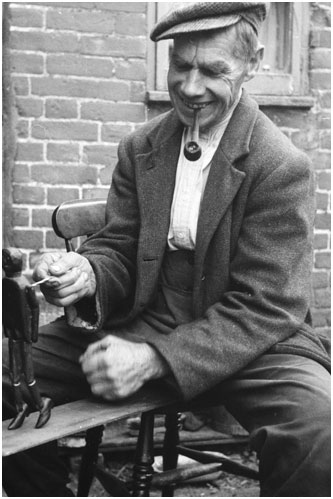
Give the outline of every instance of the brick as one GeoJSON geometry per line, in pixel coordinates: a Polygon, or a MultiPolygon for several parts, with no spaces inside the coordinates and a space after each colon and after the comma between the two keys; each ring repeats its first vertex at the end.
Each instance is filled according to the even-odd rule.
{"type": "MultiPolygon", "coordinates": [[[[326,90],[327,91],[324,91],[320,92],[319,97],[319,101],[321,108],[328,109],[330,110],[331,108],[331,92],[326,90]]],[[[330,126],[330,122],[329,125],[327,128],[330,126]]]]}
{"type": "Polygon", "coordinates": [[[29,81],[27,77],[17,76],[12,75],[12,78],[13,88],[16,95],[28,95],[29,91],[29,81]]]}
{"type": "Polygon", "coordinates": [[[117,147],[110,145],[93,145],[91,146],[84,146],[83,152],[84,156],[84,160],[87,164],[104,165],[115,164],[117,155],[117,147]]]}
{"type": "Polygon", "coordinates": [[[11,5],[10,11],[11,17],[10,21],[12,26],[31,28],[37,28],[43,26],[43,11],[36,9],[26,8],[22,8],[11,5]]]}
{"type": "Polygon", "coordinates": [[[116,18],[115,29],[116,33],[119,34],[129,36],[146,36],[146,19],[145,15],[141,14],[135,14],[119,13],[116,18]]]}
{"type": "Polygon", "coordinates": [[[315,228],[318,230],[330,230],[330,227],[331,217],[329,213],[317,213],[315,217],[315,228]]]}
{"type": "Polygon", "coordinates": [[[331,295],[330,291],[327,287],[326,289],[317,289],[314,291],[315,303],[317,305],[323,308],[330,307],[331,303],[331,295]]]}
{"type": "Polygon", "coordinates": [[[130,125],[126,124],[120,124],[116,125],[110,124],[103,124],[102,127],[101,136],[101,140],[104,142],[114,142],[118,143],[122,138],[131,132],[131,128],[130,125]]]}
{"type": "Polygon", "coordinates": [[[313,2],[312,4],[311,15],[311,23],[317,27],[330,27],[331,25],[330,5],[329,2],[321,3],[317,2],[313,2]]]}
{"type": "Polygon", "coordinates": [[[102,184],[110,185],[111,183],[112,177],[116,162],[114,161],[113,163],[100,171],[100,180],[102,184]]]}
{"type": "Polygon", "coordinates": [[[318,29],[312,29],[314,30],[310,31],[309,44],[309,49],[319,47],[320,45],[320,30],[318,29]]]}
{"type": "Polygon", "coordinates": [[[315,234],[314,237],[314,247],[316,250],[321,249],[328,249],[328,242],[329,244],[328,238],[328,234],[315,234]]]}
{"type": "Polygon", "coordinates": [[[13,173],[13,181],[19,183],[28,183],[30,180],[30,171],[28,165],[24,164],[16,164],[18,163],[14,164],[13,173]]]}
{"type": "Polygon", "coordinates": [[[21,142],[17,142],[16,158],[15,156],[16,161],[22,161],[26,162],[33,161],[43,161],[43,144],[41,143],[21,142]]]}
{"type": "Polygon", "coordinates": [[[46,69],[49,74],[67,75],[71,75],[91,77],[95,78],[100,77],[109,78],[113,76],[114,68],[114,62],[109,58],[88,57],[81,55],[49,55],[47,59],[46,69]]]}
{"type": "Polygon", "coordinates": [[[73,162],[78,163],[80,155],[79,148],[79,144],[69,143],[47,143],[47,161],[68,162],[73,162]]]}
{"type": "Polygon", "coordinates": [[[313,89],[323,90],[324,89],[328,90],[330,89],[331,81],[331,75],[330,71],[324,70],[310,70],[309,73],[310,87],[313,89]]]}
{"type": "Polygon", "coordinates": [[[297,131],[298,132],[292,132],[290,138],[294,145],[304,151],[309,151],[318,148],[319,144],[319,135],[318,131],[314,128],[309,128],[309,129],[297,131]]]}
{"type": "Polygon", "coordinates": [[[100,12],[92,10],[67,9],[57,8],[55,9],[49,9],[47,13],[47,18],[46,22],[47,28],[58,30],[70,30],[82,32],[88,32],[108,34],[113,31],[115,22],[115,17],[105,12],[100,12]]]}
{"type": "Polygon", "coordinates": [[[42,204],[45,199],[45,188],[37,186],[17,185],[13,185],[13,202],[17,204],[42,204]]]}
{"type": "Polygon", "coordinates": [[[320,132],[320,148],[323,149],[331,149],[331,132],[327,130],[324,130],[320,132]]]}
{"type": "Polygon", "coordinates": [[[64,119],[73,119],[78,118],[78,108],[77,101],[74,99],[49,98],[45,102],[45,118],[64,119]]]}
{"type": "Polygon", "coordinates": [[[64,247],[64,240],[56,235],[53,230],[49,230],[51,231],[46,231],[46,240],[45,242],[46,248],[63,249],[64,247]]]}
{"type": "Polygon", "coordinates": [[[319,129],[331,129],[331,113],[326,111],[321,111],[318,115],[318,125],[319,129]]]}
{"type": "Polygon", "coordinates": [[[43,232],[35,230],[25,230],[13,230],[13,236],[14,246],[19,248],[32,249],[40,249],[43,245],[43,232]]]}
{"type": "Polygon", "coordinates": [[[131,81],[130,86],[130,101],[133,102],[145,102],[146,100],[146,83],[142,82],[131,81]]]}
{"type": "Polygon", "coordinates": [[[31,178],[36,181],[54,185],[61,184],[59,185],[70,184],[78,185],[85,184],[96,184],[97,178],[97,172],[96,168],[85,166],[77,166],[59,165],[55,166],[51,164],[43,165],[32,165],[31,170],[31,178]]]}
{"type": "Polygon", "coordinates": [[[31,134],[33,138],[44,140],[76,140],[95,141],[98,137],[98,129],[97,124],[91,123],[85,123],[81,121],[73,122],[63,121],[37,120],[32,123],[31,134]]]}
{"type": "Polygon", "coordinates": [[[109,81],[93,81],[90,79],[82,79],[52,76],[54,77],[36,78],[31,77],[32,94],[44,96],[80,97],[85,98],[94,98],[104,100],[119,100],[123,101],[129,99],[129,86],[127,82],[109,81]]]}
{"type": "Polygon", "coordinates": [[[312,287],[317,289],[320,288],[324,288],[328,287],[329,283],[329,279],[328,274],[326,271],[316,271],[318,272],[313,272],[312,277],[312,287]]]}
{"type": "Polygon", "coordinates": [[[15,129],[16,129],[17,137],[19,139],[25,139],[29,137],[29,121],[25,119],[18,119],[15,129]]]}
{"type": "Polygon", "coordinates": [[[128,57],[146,58],[146,43],[145,39],[121,37],[94,37],[81,35],[79,52],[83,54],[116,57],[124,57],[124,53],[128,57]]]}
{"type": "Polygon", "coordinates": [[[317,172],[317,184],[319,188],[320,189],[330,191],[331,183],[331,177],[330,172],[322,171],[324,172],[317,172]]]}
{"type": "Polygon", "coordinates": [[[106,199],[108,195],[109,189],[109,187],[106,188],[100,187],[97,188],[89,189],[84,188],[82,192],[83,196],[83,199],[91,199],[102,198],[106,199]]]}
{"type": "Polygon", "coordinates": [[[51,219],[52,217],[53,209],[39,208],[37,209],[33,209],[32,212],[32,226],[35,227],[52,227],[52,223],[51,219]]]}
{"type": "Polygon", "coordinates": [[[12,211],[12,220],[13,226],[28,226],[29,224],[29,210],[26,208],[13,208],[12,211]]]}
{"type": "Polygon", "coordinates": [[[309,151],[308,154],[312,161],[313,167],[317,170],[329,170],[331,167],[331,156],[330,152],[326,151],[323,151],[316,150],[312,151],[309,151]]]}
{"type": "Polygon", "coordinates": [[[42,99],[37,98],[25,97],[16,97],[16,104],[18,112],[21,117],[41,117],[43,113],[43,103],[42,99]]]}
{"type": "Polygon", "coordinates": [[[43,57],[37,54],[19,53],[15,53],[11,52],[11,71],[14,73],[42,74],[44,70],[44,64],[43,57]]]}
{"type": "Polygon", "coordinates": [[[331,50],[326,48],[317,48],[311,51],[310,52],[310,69],[330,69],[331,67],[331,50]]]}
{"type": "Polygon", "coordinates": [[[330,269],[331,259],[331,255],[329,251],[325,252],[317,252],[315,255],[315,267],[318,268],[323,268],[330,269]]]}
{"type": "Polygon", "coordinates": [[[329,320],[330,310],[328,309],[313,309],[312,312],[313,325],[315,328],[329,326],[330,324],[330,318],[329,320]]]}
{"type": "Polygon", "coordinates": [[[133,80],[142,80],[142,81],[146,80],[146,76],[147,70],[145,62],[140,60],[127,60],[123,61],[117,61],[115,64],[115,73],[116,77],[120,79],[133,80]]]}
{"type": "Polygon", "coordinates": [[[327,30],[321,30],[319,33],[319,45],[322,47],[331,48],[331,30],[327,30]]]}
{"type": "Polygon", "coordinates": [[[60,204],[65,201],[77,199],[80,197],[80,192],[78,188],[54,187],[48,187],[47,190],[47,204],[50,205],[56,206],[60,204]]]}
{"type": "Polygon", "coordinates": [[[90,102],[82,103],[81,110],[81,115],[83,119],[94,120],[105,122],[114,122],[118,121],[125,122],[143,122],[145,119],[145,107],[143,104],[129,103],[110,103],[90,102]]]}
{"type": "Polygon", "coordinates": [[[54,52],[69,52],[73,53],[78,52],[79,46],[79,35],[74,33],[44,32],[38,30],[24,31],[13,30],[11,33],[10,42],[11,49],[22,50],[51,53],[54,52]]]}
{"type": "Polygon", "coordinates": [[[316,192],[316,206],[317,210],[320,210],[327,211],[329,206],[329,197],[328,193],[318,192],[316,192]]]}

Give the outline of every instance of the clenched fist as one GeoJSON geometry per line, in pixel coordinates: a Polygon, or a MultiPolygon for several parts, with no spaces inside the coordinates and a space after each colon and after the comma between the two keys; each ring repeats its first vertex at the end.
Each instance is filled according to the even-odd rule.
{"type": "Polygon", "coordinates": [[[94,296],[96,289],[96,281],[94,272],[87,258],[74,252],[64,253],[57,252],[53,253],[45,253],[36,265],[33,274],[33,278],[36,282],[49,276],[52,277],[41,286],[41,290],[48,302],[59,307],[66,307],[75,303],[84,297],[94,296]]]}
{"type": "Polygon", "coordinates": [[[80,359],[82,369],[91,388],[92,393],[107,400],[117,400],[128,396],[136,392],[143,384],[149,380],[161,378],[169,372],[169,368],[166,362],[155,349],[146,343],[135,343],[111,334],[100,340],[90,345],[80,359]]]}

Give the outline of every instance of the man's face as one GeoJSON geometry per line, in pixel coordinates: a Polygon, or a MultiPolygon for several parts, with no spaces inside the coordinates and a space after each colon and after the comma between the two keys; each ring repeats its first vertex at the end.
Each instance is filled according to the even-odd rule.
{"type": "Polygon", "coordinates": [[[238,96],[242,83],[248,79],[249,65],[243,61],[234,57],[232,53],[232,48],[237,41],[234,28],[227,31],[212,32],[207,34],[199,33],[194,36],[180,36],[175,39],[174,48],[170,63],[168,78],[168,85],[170,97],[175,110],[179,118],[184,125],[190,126],[193,122],[194,109],[200,108],[199,119],[200,128],[206,130],[216,125],[225,117],[238,96]]]}

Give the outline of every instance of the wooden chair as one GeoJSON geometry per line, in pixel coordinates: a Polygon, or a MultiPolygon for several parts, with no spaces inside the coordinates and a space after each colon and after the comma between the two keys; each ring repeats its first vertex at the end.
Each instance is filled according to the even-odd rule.
{"type": "MultiPolygon", "coordinates": [[[[175,395],[166,391],[163,393],[152,386],[147,386],[128,399],[113,404],[92,398],[56,407],[47,425],[39,430],[32,429],[32,423],[24,424],[20,429],[10,432],[6,428],[6,421],[3,425],[3,455],[7,455],[82,431],[86,431],[86,445],[82,456],[79,474],[78,497],[88,496],[93,477],[97,477],[111,496],[140,497],[149,496],[151,484],[162,488],[162,496],[169,497],[173,496],[175,486],[184,480],[222,470],[241,476],[254,479],[258,478],[257,471],[232,461],[226,455],[199,451],[180,445],[179,439],[180,417],[181,411],[193,410],[201,402],[195,401],[188,405],[180,404],[175,395]],[[131,484],[126,484],[96,465],[99,446],[102,438],[104,426],[111,422],[126,418],[141,412],[141,421],[133,469],[133,479],[131,484]],[[152,466],[154,461],[154,418],[156,414],[165,414],[165,434],[163,448],[163,473],[154,474],[152,466]],[[199,463],[185,469],[176,469],[179,454],[195,459],[199,463]]],[[[92,200],[76,200],[63,203],[56,208],[52,217],[52,223],[55,233],[65,240],[67,251],[75,250],[73,240],[96,232],[105,225],[105,213],[106,199],[94,199],[92,200]]]]}

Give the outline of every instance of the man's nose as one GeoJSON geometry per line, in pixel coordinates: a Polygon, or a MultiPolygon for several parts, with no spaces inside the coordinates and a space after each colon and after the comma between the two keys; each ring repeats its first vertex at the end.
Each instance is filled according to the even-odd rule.
{"type": "Polygon", "coordinates": [[[181,86],[181,90],[184,96],[189,98],[198,97],[202,96],[205,92],[205,88],[204,83],[199,71],[197,69],[193,69],[187,73],[185,78],[181,86]]]}

